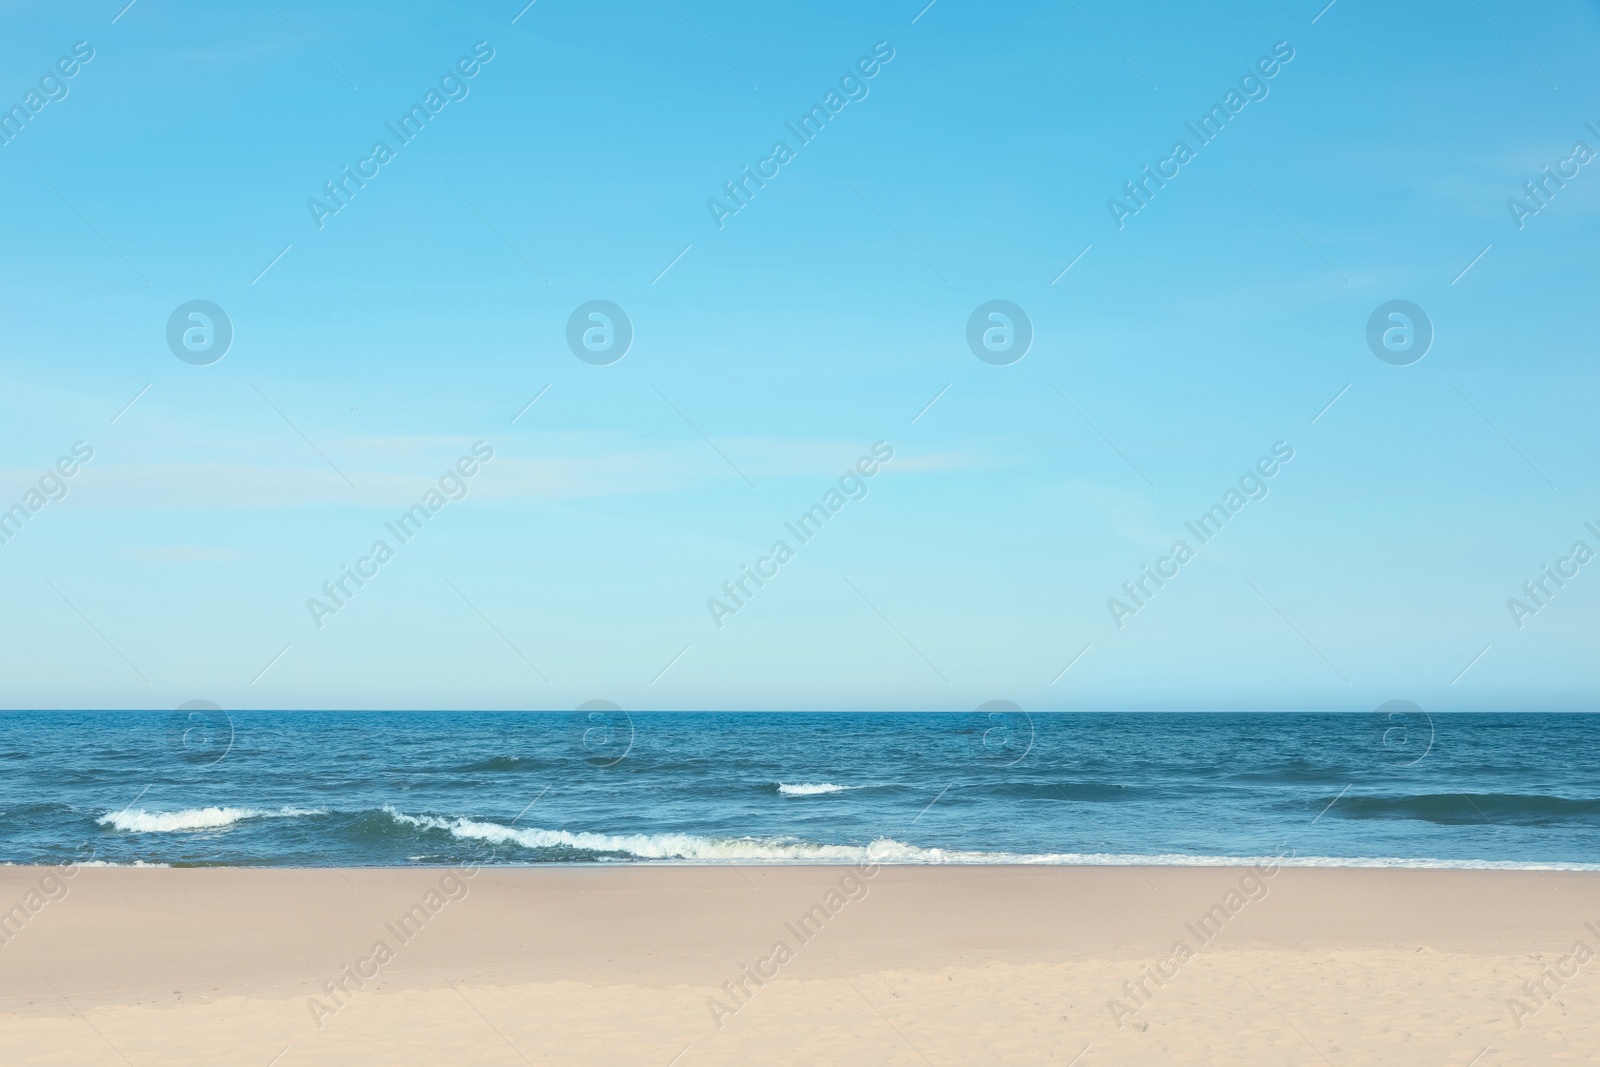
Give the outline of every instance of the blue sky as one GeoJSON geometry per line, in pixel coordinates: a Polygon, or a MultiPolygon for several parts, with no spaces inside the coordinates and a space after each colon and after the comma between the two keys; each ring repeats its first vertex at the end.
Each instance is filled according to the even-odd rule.
{"type": "Polygon", "coordinates": [[[1600,152],[1596,5],[1557,2],[1533,18],[1507,2],[1147,5],[1138,19],[1110,2],[743,6],[682,0],[610,4],[205,4],[6,4],[0,100],[18,105],[80,40],[94,52],[0,151],[6,198],[1,508],[12,506],[80,439],[95,453],[0,551],[8,707],[166,707],[201,697],[228,707],[555,708],[606,698],[628,708],[964,709],[1006,698],[1030,710],[1366,710],[1398,697],[1438,710],[1593,708],[1600,563],[1590,564],[1518,628],[1506,603],[1598,526],[1594,266],[1600,164],[1587,164],[1519,228],[1506,203],[1583,141],[1600,152]],[[1436,333],[1427,357],[1407,367],[1379,361],[1364,337],[1373,309],[1396,298],[1422,306],[1436,333]],[[223,307],[235,331],[227,356],[205,367],[176,359],[164,336],[173,309],[199,298],[223,307]],[[622,306],[635,330],[628,354],[607,367],[578,360],[564,339],[573,309],[597,298],[622,306]],[[968,315],[995,298],[1020,305],[1035,331],[1025,358],[995,367],[966,347],[968,315]],[[404,546],[385,529],[480,440],[495,456],[404,546]],[[1204,548],[1184,530],[1280,441],[1295,454],[1204,548]],[[881,440],[894,457],[804,546],[784,531],[881,440]],[[494,53],[408,144],[386,130],[481,41],[494,53]],[[1182,138],[1195,156],[1119,229],[1106,202],[1182,138]],[[381,138],[395,155],[320,229],[306,203],[381,138]],[[808,145],[787,130],[877,47],[893,54],[808,145]],[[1119,629],[1106,603],[1182,538],[1197,553],[1119,629]],[[795,156],[720,229],[706,203],[782,139],[795,156]],[[383,538],[395,555],[319,629],[306,602],[383,538]],[[706,603],[782,538],[795,555],[719,629],[706,603]],[[1277,47],[1294,53],[1206,145],[1187,130],[1277,47]]]}

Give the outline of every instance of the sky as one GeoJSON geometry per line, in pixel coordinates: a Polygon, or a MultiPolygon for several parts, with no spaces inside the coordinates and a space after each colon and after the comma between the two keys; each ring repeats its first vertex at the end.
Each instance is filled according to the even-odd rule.
{"type": "Polygon", "coordinates": [[[647,709],[967,710],[1000,698],[1032,711],[1367,711],[1396,698],[1436,711],[1594,709],[1600,570],[1574,543],[1599,553],[1595,247],[1600,210],[1600,7],[1559,1],[1529,13],[1506,0],[1121,6],[1110,1],[747,5],[695,0],[392,3],[113,1],[2,6],[0,187],[10,205],[0,261],[0,508],[21,507],[0,546],[0,648],[6,708],[163,708],[202,698],[227,708],[570,709],[594,699],[647,709]]]}

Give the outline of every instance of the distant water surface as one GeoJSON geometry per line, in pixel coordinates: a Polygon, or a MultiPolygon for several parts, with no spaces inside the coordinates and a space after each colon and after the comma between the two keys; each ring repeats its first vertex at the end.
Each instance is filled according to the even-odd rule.
{"type": "Polygon", "coordinates": [[[600,862],[1192,864],[1277,856],[1299,864],[1600,869],[1600,718],[1581,715],[1426,715],[1414,709],[1376,715],[1228,714],[908,714],[624,713],[603,708],[576,713],[180,712],[0,712],[0,862],[287,866],[592,863],[600,862]]]}

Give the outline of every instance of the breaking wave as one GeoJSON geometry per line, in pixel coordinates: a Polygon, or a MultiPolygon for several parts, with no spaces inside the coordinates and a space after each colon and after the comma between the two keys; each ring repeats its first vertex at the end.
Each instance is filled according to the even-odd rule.
{"type": "Polygon", "coordinates": [[[864,864],[949,865],[1141,866],[1244,867],[1274,864],[1284,867],[1334,867],[1539,870],[1600,870],[1600,864],[1566,863],[1535,864],[1507,861],[1332,857],[1202,856],[1188,854],[1024,853],[922,847],[882,836],[864,845],[821,844],[790,838],[718,837],[682,833],[616,834],[513,827],[474,819],[409,815],[387,806],[384,813],[401,825],[447,832],[455,838],[538,851],[564,853],[550,859],[580,861],[606,856],[624,860],[645,860],[711,864],[724,863],[845,865],[864,864]]]}
{"type": "Polygon", "coordinates": [[[220,829],[247,819],[258,818],[276,818],[325,814],[317,810],[288,807],[271,810],[212,806],[171,812],[153,812],[135,809],[107,813],[96,820],[97,824],[126,832],[143,833],[163,833],[220,829]]]}
{"type": "Polygon", "coordinates": [[[826,783],[812,784],[808,783],[796,784],[779,783],[777,788],[778,794],[786,796],[803,796],[822,795],[843,792],[855,787],[826,783]]]}

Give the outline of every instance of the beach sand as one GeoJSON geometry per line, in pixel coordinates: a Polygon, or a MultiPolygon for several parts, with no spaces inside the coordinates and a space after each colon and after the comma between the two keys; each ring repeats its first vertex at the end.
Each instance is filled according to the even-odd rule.
{"type": "Polygon", "coordinates": [[[542,868],[281,870],[81,868],[0,868],[0,918],[0,1063],[158,1065],[541,1064],[933,1064],[1010,1063],[1299,1065],[1600,1063],[1600,961],[1570,957],[1576,943],[1600,948],[1600,875],[1580,873],[1280,868],[1270,875],[1233,868],[676,867],[591,866],[542,868]],[[329,995],[322,984],[342,979],[347,992],[329,995]],[[1523,986],[1544,980],[1547,999],[1523,986]]]}

